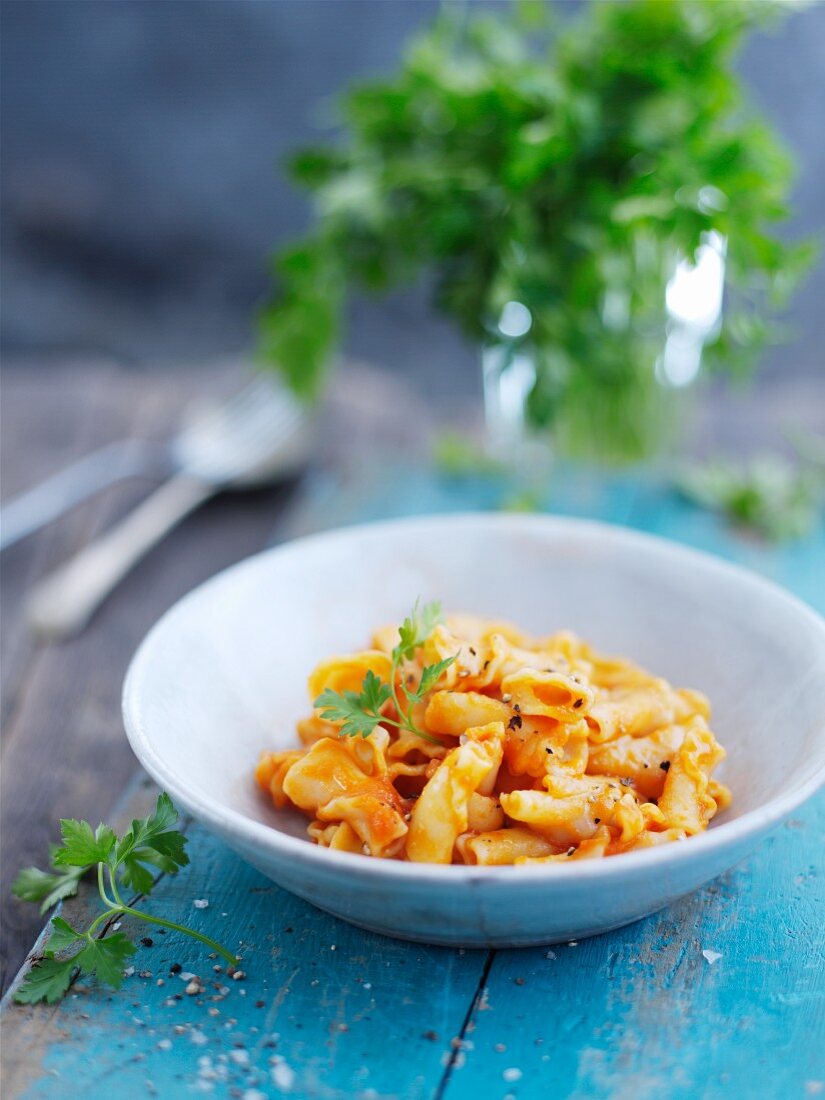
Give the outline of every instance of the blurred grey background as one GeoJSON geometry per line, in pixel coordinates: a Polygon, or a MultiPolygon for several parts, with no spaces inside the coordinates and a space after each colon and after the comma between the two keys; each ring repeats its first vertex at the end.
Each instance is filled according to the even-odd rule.
{"type": "MultiPolygon", "coordinates": [[[[135,365],[212,357],[248,347],[253,339],[252,316],[265,295],[267,258],[273,247],[301,233],[308,221],[308,202],[288,184],[279,165],[292,148],[328,133],[334,95],[353,79],[391,71],[406,37],[438,13],[433,0],[6,0],[2,8],[2,336],[5,353],[38,355],[71,351],[110,355],[135,365]]],[[[789,237],[825,229],[825,5],[791,12],[783,24],[752,39],[740,63],[754,100],[777,126],[800,163],[789,237]]],[[[411,375],[430,393],[452,393],[475,380],[476,359],[447,325],[432,318],[422,291],[352,305],[346,351],[411,375]]],[[[822,371],[825,342],[825,270],[821,262],[797,297],[788,319],[796,331],[791,342],[766,354],[765,369],[806,374],[822,371]]]]}

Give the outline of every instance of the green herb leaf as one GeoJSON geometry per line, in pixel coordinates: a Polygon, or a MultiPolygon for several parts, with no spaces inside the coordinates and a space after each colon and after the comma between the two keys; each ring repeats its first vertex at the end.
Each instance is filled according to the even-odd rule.
{"type": "Polygon", "coordinates": [[[52,930],[46,952],[48,956],[52,956],[57,952],[64,950],[85,937],[85,933],[77,932],[63,917],[57,916],[52,918],[51,925],[52,930]]]}
{"type": "Polygon", "coordinates": [[[825,491],[825,476],[813,466],[795,466],[779,455],[762,455],[747,464],[737,464],[721,459],[687,471],[676,484],[689,499],[703,506],[721,513],[738,526],[752,529],[767,539],[778,541],[802,537],[812,529],[821,513],[825,491]]]}
{"type": "Polygon", "coordinates": [[[14,995],[14,1000],[21,1004],[32,1004],[43,1001],[49,1004],[54,1004],[63,997],[68,990],[73,975],[77,968],[76,959],[61,960],[47,957],[39,962],[35,963],[14,995]]]}
{"type": "Polygon", "coordinates": [[[440,602],[435,601],[420,607],[417,599],[412,611],[399,628],[399,642],[392,653],[393,661],[397,664],[403,660],[411,660],[442,618],[440,602]]]}
{"type": "Polygon", "coordinates": [[[93,973],[101,982],[118,989],[123,981],[123,970],[130,956],[136,952],[137,948],[123,933],[117,932],[100,939],[93,939],[71,960],[79,965],[84,973],[93,973]]]}
{"type": "Polygon", "coordinates": [[[405,694],[411,703],[421,702],[426,694],[434,688],[444,672],[455,662],[457,657],[453,656],[423,668],[418,686],[414,690],[404,687],[405,694]]]}
{"type": "Polygon", "coordinates": [[[19,872],[12,886],[13,894],[25,901],[40,903],[40,912],[44,913],[60,901],[77,893],[79,881],[88,868],[83,866],[59,868],[52,872],[43,871],[35,867],[25,868],[19,872]]]}
{"type": "Polygon", "coordinates": [[[327,688],[314,702],[314,706],[320,710],[322,718],[335,722],[342,722],[341,735],[368,737],[382,720],[380,709],[391,697],[391,686],[382,682],[372,670],[368,670],[363,680],[361,692],[346,691],[339,693],[327,688]]]}
{"type": "Polygon", "coordinates": [[[88,822],[64,818],[61,822],[61,833],[64,844],[55,850],[53,860],[56,866],[68,865],[85,868],[95,863],[107,861],[116,841],[115,834],[108,826],[100,824],[94,832],[88,822]]]}
{"type": "Polygon", "coordinates": [[[159,796],[155,811],[143,819],[133,821],[131,827],[119,842],[114,853],[113,866],[120,870],[125,884],[140,893],[148,893],[152,889],[154,877],[145,864],[173,874],[189,862],[185,851],[186,837],[172,827],[177,823],[178,814],[168,795],[163,793],[159,796]]]}

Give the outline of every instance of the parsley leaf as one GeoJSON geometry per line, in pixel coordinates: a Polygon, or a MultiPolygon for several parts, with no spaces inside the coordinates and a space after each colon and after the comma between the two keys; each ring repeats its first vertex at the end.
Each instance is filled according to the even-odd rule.
{"type": "Polygon", "coordinates": [[[62,900],[76,894],[80,879],[88,868],[78,867],[55,868],[53,872],[44,871],[34,867],[25,868],[19,872],[12,886],[12,893],[23,900],[40,904],[40,912],[44,913],[62,900]]]}
{"type": "Polygon", "coordinates": [[[79,940],[85,938],[84,933],[78,932],[62,917],[56,915],[51,922],[52,931],[47,946],[46,954],[51,957],[57,952],[61,951],[71,946],[79,940]]]}
{"type": "Polygon", "coordinates": [[[138,910],[123,900],[119,889],[124,886],[148,895],[155,884],[151,868],[174,874],[189,862],[185,850],[186,837],[174,828],[179,816],[167,793],[160,794],[154,811],[142,819],[136,819],[120,840],[106,824],[94,830],[87,822],[68,819],[61,821],[63,846],[51,851],[54,874],[29,867],[18,875],[12,890],[24,900],[42,903],[41,910],[76,892],[80,877],[93,863],[97,865],[99,893],[105,909],[81,932],[59,915],[51,921],[51,935],[42,960],[33,966],[14,996],[19,1003],[54,1002],[65,994],[76,971],[92,974],[101,982],[119,989],[125,962],[138,948],[121,932],[99,935],[96,930],[116,916],[126,916],[187,934],[221,955],[234,966],[238,961],[235,954],[197,930],[138,910]],[[83,945],[72,957],[60,959],[55,954],[79,944],[83,945]]]}
{"type": "Polygon", "coordinates": [[[22,1004],[32,1004],[42,1001],[52,1005],[62,998],[68,990],[73,975],[77,967],[75,959],[60,960],[46,957],[32,967],[14,996],[16,1002],[22,1004]]]}
{"type": "Polygon", "coordinates": [[[135,953],[137,948],[121,931],[98,939],[91,939],[83,949],[73,960],[83,971],[93,973],[101,982],[118,989],[122,983],[124,968],[129,957],[135,953]]]}
{"type": "Polygon", "coordinates": [[[417,688],[413,690],[404,687],[405,694],[411,703],[421,702],[426,694],[433,689],[442,675],[455,661],[457,657],[453,656],[429,666],[425,666],[422,671],[420,680],[417,688]]]}
{"type": "Polygon", "coordinates": [[[399,642],[392,653],[393,662],[397,664],[404,660],[411,660],[418,648],[422,646],[442,617],[440,602],[434,601],[419,608],[419,600],[416,600],[411,615],[407,617],[399,628],[399,642]]]}
{"type": "Polygon", "coordinates": [[[88,822],[64,818],[61,822],[61,831],[63,846],[57,848],[54,854],[54,864],[60,866],[67,865],[85,868],[95,863],[107,861],[116,841],[114,831],[101,823],[94,832],[88,822]]]}
{"type": "Polygon", "coordinates": [[[363,680],[360,694],[350,690],[339,693],[327,688],[314,702],[314,706],[320,709],[322,718],[331,721],[342,722],[341,735],[368,737],[382,720],[380,709],[391,697],[391,686],[382,682],[372,670],[368,670],[363,680]]]}
{"type": "Polygon", "coordinates": [[[159,796],[155,811],[144,819],[133,821],[131,827],[117,844],[115,851],[115,865],[122,870],[123,883],[140,893],[148,893],[152,888],[155,876],[143,865],[148,864],[172,875],[189,862],[185,850],[186,838],[178,831],[171,828],[178,821],[178,814],[168,795],[164,793],[159,796]]]}

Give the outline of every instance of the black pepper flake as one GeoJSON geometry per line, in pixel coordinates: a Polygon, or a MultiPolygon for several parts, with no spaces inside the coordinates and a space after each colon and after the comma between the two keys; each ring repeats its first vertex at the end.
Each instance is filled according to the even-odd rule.
{"type": "Polygon", "coordinates": [[[566,854],[568,857],[572,856],[575,851],[575,846],[571,846],[567,851],[566,854]]]}
{"type": "Polygon", "coordinates": [[[552,755],[554,754],[554,750],[550,747],[545,747],[545,752],[552,755]]]}
{"type": "Polygon", "coordinates": [[[488,659],[484,662],[483,666],[483,670],[486,671],[488,668],[490,664],[490,660],[488,659]]]}
{"type": "Polygon", "coordinates": [[[438,1034],[433,1030],[429,1030],[424,1032],[422,1037],[425,1039],[433,1042],[438,1040],[438,1034]]]}
{"type": "Polygon", "coordinates": [[[170,973],[177,974],[181,972],[182,968],[181,964],[176,962],[170,966],[170,973]]]}
{"type": "Polygon", "coordinates": [[[633,777],[622,777],[620,781],[623,786],[629,787],[633,786],[634,782],[633,777]]]}
{"type": "Polygon", "coordinates": [[[469,647],[469,652],[474,656],[478,655],[477,654],[476,650],[472,647],[469,647]]]}
{"type": "Polygon", "coordinates": [[[650,766],[646,763],[644,763],[643,766],[644,769],[648,769],[649,767],[650,766]]]}
{"type": "Polygon", "coordinates": [[[522,728],[523,722],[523,718],[517,714],[512,716],[508,724],[508,729],[513,730],[522,728]]]}
{"type": "Polygon", "coordinates": [[[520,705],[514,703],[513,707],[514,711],[518,712],[517,713],[521,711],[520,705]]]}
{"type": "Polygon", "coordinates": [[[284,929],[285,933],[291,934],[295,930],[290,926],[289,926],[284,929]]]}
{"type": "Polygon", "coordinates": [[[664,772],[668,772],[671,766],[671,763],[668,759],[660,763],[660,767],[664,772]]]}
{"type": "Polygon", "coordinates": [[[594,818],[594,822],[596,825],[600,824],[601,819],[597,817],[598,818],[594,818]]]}
{"type": "Polygon", "coordinates": [[[583,698],[579,698],[573,703],[573,707],[574,709],[578,709],[582,706],[584,701],[583,698]]]}

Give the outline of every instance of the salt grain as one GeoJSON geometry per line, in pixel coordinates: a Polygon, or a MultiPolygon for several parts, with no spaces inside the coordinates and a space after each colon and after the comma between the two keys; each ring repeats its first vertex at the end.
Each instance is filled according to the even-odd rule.
{"type": "Polygon", "coordinates": [[[197,1045],[205,1045],[208,1040],[204,1032],[196,1028],[193,1028],[190,1033],[190,1040],[197,1045]]]}
{"type": "Polygon", "coordinates": [[[283,1091],[288,1091],[292,1089],[295,1081],[295,1073],[291,1067],[284,1061],[278,1061],[271,1069],[271,1078],[276,1087],[283,1091]]]}
{"type": "Polygon", "coordinates": [[[713,965],[722,957],[721,953],[712,950],[704,949],[702,954],[709,964],[713,965]]]}
{"type": "Polygon", "coordinates": [[[502,1076],[506,1082],[515,1082],[521,1079],[522,1075],[523,1075],[521,1070],[515,1067],[511,1067],[504,1070],[502,1076]]]}
{"type": "Polygon", "coordinates": [[[194,899],[193,902],[193,906],[197,909],[206,909],[209,905],[208,899],[194,899]]]}
{"type": "Polygon", "coordinates": [[[164,1051],[169,1051],[172,1047],[172,1041],[167,1038],[159,1041],[157,1044],[158,1049],[164,1051]]]}

